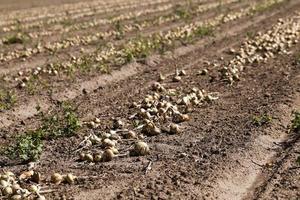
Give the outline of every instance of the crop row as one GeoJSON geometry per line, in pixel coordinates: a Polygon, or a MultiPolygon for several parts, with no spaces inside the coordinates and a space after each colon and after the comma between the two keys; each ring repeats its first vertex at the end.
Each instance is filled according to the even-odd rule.
{"type": "Polygon", "coordinates": [[[43,26],[48,25],[66,22],[87,17],[93,17],[97,15],[106,13],[115,12],[119,12],[123,10],[139,8],[140,7],[145,7],[158,4],[166,3],[170,1],[171,0],[155,0],[150,2],[149,1],[141,2],[140,3],[134,2],[132,4],[128,3],[125,3],[116,7],[116,5],[115,5],[111,8],[106,8],[96,9],[92,11],[85,13],[79,13],[75,15],[57,17],[53,18],[47,19],[44,21],[39,21],[23,24],[18,24],[7,27],[3,27],[3,31],[6,32],[20,30],[24,31],[29,29],[45,27],[43,26]]]}
{"type": "MultiPolygon", "coordinates": [[[[139,141],[162,134],[180,134],[182,130],[179,124],[190,120],[190,112],[197,107],[218,100],[218,94],[207,92],[202,89],[196,88],[191,85],[187,88],[183,87],[171,88],[167,89],[167,85],[173,82],[187,86],[186,84],[181,84],[184,81],[187,74],[185,70],[176,70],[176,72],[168,77],[160,76],[159,81],[152,84],[147,93],[139,102],[133,102],[129,109],[127,118],[113,118],[112,125],[98,135],[94,134],[90,134],[84,138],[78,151],[84,152],[79,155],[79,160],[86,162],[93,162],[110,161],[120,153],[117,147],[125,143],[128,144],[127,140],[133,141],[131,150],[129,151],[129,155],[136,156],[142,156],[150,153],[150,147],[144,142],[139,141]],[[102,160],[101,159],[107,149],[111,149],[110,159],[102,160]],[[166,77],[172,79],[165,82],[166,77]],[[104,150],[99,150],[99,144],[104,150]]],[[[295,16],[280,20],[264,33],[259,32],[251,39],[247,39],[243,42],[239,51],[231,51],[236,54],[234,59],[229,60],[230,67],[237,66],[237,60],[245,65],[255,65],[255,63],[265,62],[270,58],[279,54],[287,54],[289,49],[298,43],[298,39],[300,35],[300,29],[299,12],[295,16]],[[245,61],[241,61],[242,57],[245,61]]],[[[86,123],[92,129],[97,129],[101,125],[101,120],[97,118],[94,120],[86,123]]],[[[122,155],[128,155],[128,152],[121,152],[122,155]]],[[[215,67],[209,70],[217,70],[215,67]]],[[[207,73],[201,73],[201,75],[207,75],[207,73]]]]}
{"type": "Polygon", "coordinates": [[[50,64],[44,68],[40,67],[34,70],[30,70],[21,74],[25,78],[17,78],[16,80],[21,80],[20,85],[26,86],[25,82],[31,79],[30,77],[34,77],[34,79],[41,74],[48,75],[55,75],[59,73],[69,73],[77,69],[92,69],[94,68],[106,71],[111,66],[120,66],[137,59],[143,59],[154,52],[163,52],[174,48],[177,43],[189,43],[193,41],[197,38],[212,34],[213,28],[223,23],[235,20],[247,15],[252,15],[257,11],[258,5],[263,5],[267,7],[272,6],[279,1],[272,1],[268,0],[263,3],[260,3],[237,12],[233,12],[226,14],[221,14],[214,18],[204,21],[198,21],[163,32],[150,34],[149,36],[134,38],[127,41],[119,46],[109,46],[78,58],[74,57],[70,60],[62,63],[56,63],[50,64]]]}
{"type": "Polygon", "coordinates": [[[78,30],[82,30],[102,25],[111,24],[117,21],[125,20],[134,18],[153,13],[166,11],[174,6],[171,4],[167,4],[165,5],[160,6],[157,8],[149,8],[144,10],[144,12],[138,11],[130,12],[125,15],[125,14],[118,15],[109,19],[93,19],[92,21],[70,24],[67,28],[67,25],[60,29],[50,30],[49,31],[45,30],[39,31],[35,30],[34,32],[26,33],[27,34],[18,33],[14,35],[10,35],[9,37],[6,36],[0,43],[0,45],[7,44],[11,44],[18,43],[17,41],[15,42],[10,42],[11,38],[17,38],[21,39],[19,43],[22,43],[27,40],[31,40],[35,38],[39,39],[44,36],[50,36],[54,34],[62,34],[67,33],[71,31],[78,30]]]}
{"type": "Polygon", "coordinates": [[[244,42],[242,46],[238,50],[232,49],[229,51],[236,56],[224,65],[224,64],[221,65],[225,66],[220,70],[220,74],[223,80],[225,80],[232,84],[235,81],[239,80],[240,73],[244,70],[247,66],[262,62],[267,62],[267,60],[274,57],[279,54],[287,54],[291,53],[287,50],[292,46],[298,44],[298,39],[300,35],[300,24],[298,16],[297,17],[288,19],[287,20],[279,19],[277,24],[272,27],[273,28],[264,34],[260,33],[253,38],[251,38],[244,42]]]}
{"type": "MultiPolygon", "coordinates": [[[[174,74],[169,75],[168,77],[160,76],[159,82],[154,82],[151,86],[146,88],[145,95],[140,97],[137,102],[133,102],[131,106],[125,108],[127,115],[121,118],[113,118],[110,124],[103,128],[101,118],[95,118],[91,121],[82,122],[79,128],[79,123],[72,110],[64,110],[62,115],[57,117],[49,116],[45,119],[41,128],[29,133],[11,147],[15,150],[17,156],[27,162],[39,160],[42,153],[44,142],[51,136],[53,140],[59,137],[73,137],[82,128],[87,135],[78,135],[82,140],[69,149],[75,148],[72,152],[77,154],[78,159],[73,159],[74,155],[64,158],[83,164],[93,164],[98,165],[102,162],[107,162],[124,157],[135,156],[144,156],[150,154],[153,149],[151,144],[147,144],[148,140],[154,142],[153,138],[164,134],[167,138],[171,135],[184,134],[184,129],[185,123],[191,119],[191,111],[200,109],[202,105],[209,105],[218,99],[218,94],[209,92],[194,86],[195,82],[187,84],[184,82],[189,81],[186,70],[177,70],[174,74]],[[38,141],[35,139],[34,135],[38,136],[38,141]],[[33,145],[20,145],[29,143],[33,145]]],[[[244,53],[245,64],[252,65],[256,63],[264,62],[266,58],[272,57],[270,53],[275,55],[281,53],[287,53],[290,47],[294,46],[299,34],[300,29],[299,12],[297,15],[286,19],[281,19],[267,31],[264,33],[259,33],[251,39],[247,39],[242,43],[240,51],[231,50],[235,58],[228,62],[233,65],[233,60],[240,59],[244,53]]],[[[70,174],[63,176],[54,172],[50,180],[42,180],[38,179],[38,184],[47,184],[51,186],[50,182],[58,187],[63,183],[76,184],[77,177],[70,174]]],[[[30,171],[30,175],[26,176],[30,184],[36,183],[37,171],[30,171]]],[[[5,196],[14,195],[13,190],[6,190],[5,196]]],[[[6,173],[1,179],[5,179],[15,175],[6,173]]],[[[40,195],[37,192],[29,190],[35,195],[40,195]]],[[[11,187],[12,184],[1,188],[11,187]]]]}
{"type": "MultiPolygon", "coordinates": [[[[52,53],[64,49],[74,46],[87,45],[94,44],[103,40],[107,40],[109,38],[116,38],[120,39],[125,36],[126,33],[131,32],[135,30],[141,31],[146,28],[160,25],[165,24],[169,22],[175,22],[183,18],[191,17],[191,16],[195,17],[200,13],[204,12],[210,9],[217,7],[220,3],[212,3],[198,6],[189,10],[184,7],[178,7],[170,14],[165,15],[156,17],[142,21],[138,21],[133,24],[128,24],[123,26],[119,20],[123,20],[141,15],[148,14],[154,12],[166,10],[170,8],[170,6],[165,6],[158,9],[149,9],[142,12],[130,13],[126,15],[126,19],[124,16],[119,16],[106,21],[104,22],[111,24],[115,24],[115,30],[109,30],[105,32],[100,32],[82,36],[76,36],[66,39],[62,41],[52,43],[48,43],[45,45],[40,44],[35,48],[27,48],[24,50],[17,50],[3,54],[4,53],[0,54],[0,61],[8,61],[13,59],[30,57],[39,53],[46,52],[52,53]]],[[[230,3],[235,2],[238,0],[228,0],[223,3],[230,3]]]]}
{"type": "MultiPolygon", "coordinates": [[[[112,17],[109,19],[94,19],[91,21],[86,21],[74,24],[71,25],[66,28],[62,29],[55,33],[59,33],[59,34],[77,30],[84,30],[90,28],[98,27],[103,25],[116,23],[121,21],[133,19],[137,19],[143,16],[154,13],[159,13],[168,12],[171,8],[176,9],[176,7],[185,5],[187,4],[183,4],[179,3],[175,5],[173,4],[168,4],[159,6],[156,8],[151,8],[145,9],[142,11],[137,11],[125,13],[117,16],[112,17]]],[[[48,31],[44,31],[46,32],[38,33],[33,33],[28,35],[32,38],[36,38],[47,35],[48,36],[52,35],[55,32],[48,31]]],[[[200,7],[204,7],[204,10],[208,10],[207,9],[206,3],[200,7]]],[[[196,3],[198,2],[193,2],[196,3]]]]}
{"type": "MultiPolygon", "coordinates": [[[[25,23],[32,22],[38,20],[42,20],[54,18],[65,17],[72,16],[73,15],[95,12],[102,9],[111,9],[115,7],[127,5],[135,5],[138,3],[136,0],[132,0],[124,2],[123,0],[116,0],[108,2],[97,1],[86,3],[81,2],[77,4],[67,4],[63,6],[56,6],[48,8],[40,8],[29,10],[23,11],[19,11],[11,12],[5,15],[1,16],[1,19],[6,20],[1,22],[1,26],[5,25],[7,26],[12,25],[16,25],[20,23],[25,23]],[[75,8],[71,8],[75,6],[75,8]]],[[[140,2],[143,3],[144,1],[140,2]]]]}
{"type": "MultiPolygon", "coordinates": [[[[170,3],[166,0],[165,2],[158,1],[156,5],[155,2],[151,2],[151,6],[156,6],[152,8],[147,5],[145,7],[142,11],[138,9],[124,13],[119,13],[115,15],[111,15],[104,17],[99,18],[97,15],[93,15],[93,18],[87,18],[81,21],[73,21],[69,18],[62,21],[58,20],[62,23],[63,26],[54,29],[50,27],[47,29],[44,25],[45,22],[36,22],[41,24],[33,27],[30,25],[16,26],[12,29],[18,31],[18,34],[11,34],[7,35],[0,41],[0,45],[6,42],[9,38],[14,37],[18,37],[18,38],[22,37],[30,39],[39,38],[43,36],[50,36],[56,34],[61,34],[66,33],[77,30],[82,30],[95,27],[98,27],[102,25],[113,23],[113,21],[119,21],[139,18],[145,15],[160,12],[166,12],[170,9],[180,5],[187,5],[186,2],[176,4],[170,3]]],[[[203,1],[195,0],[188,3],[190,4],[195,3],[200,3],[203,1]]],[[[138,5],[142,6],[141,4],[138,5]]]]}

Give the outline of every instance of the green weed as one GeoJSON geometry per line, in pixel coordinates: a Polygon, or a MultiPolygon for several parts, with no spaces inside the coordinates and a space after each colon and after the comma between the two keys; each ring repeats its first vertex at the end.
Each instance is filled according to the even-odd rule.
{"type": "Polygon", "coordinates": [[[294,114],[294,119],[292,119],[291,126],[291,131],[300,133],[300,112],[298,111],[296,111],[292,114],[294,114]]]}
{"type": "Polygon", "coordinates": [[[28,94],[33,95],[37,94],[38,93],[43,91],[43,89],[45,89],[49,88],[50,85],[48,81],[47,83],[47,80],[41,78],[37,75],[32,75],[26,83],[26,85],[25,89],[28,94]]]}
{"type": "Polygon", "coordinates": [[[119,20],[117,21],[113,24],[114,29],[116,30],[117,34],[115,38],[115,39],[120,40],[124,38],[124,36],[125,32],[124,34],[124,28],[120,21],[119,20]]]}
{"type": "Polygon", "coordinates": [[[105,74],[110,74],[111,72],[110,66],[105,64],[98,66],[99,71],[105,74]]]}
{"type": "Polygon", "coordinates": [[[73,23],[71,19],[66,19],[62,21],[61,20],[61,25],[65,26],[63,27],[71,26],[73,23]]]}
{"type": "Polygon", "coordinates": [[[253,39],[255,37],[255,33],[251,31],[248,31],[246,34],[249,39],[253,39]]]}
{"type": "Polygon", "coordinates": [[[300,54],[298,54],[298,57],[297,55],[295,63],[298,65],[300,65],[300,54]]]}
{"type": "Polygon", "coordinates": [[[253,120],[253,124],[257,126],[261,126],[267,124],[268,124],[272,121],[272,117],[270,115],[264,114],[260,116],[254,116],[252,120],[253,120]]]}
{"type": "Polygon", "coordinates": [[[200,37],[209,36],[213,35],[213,28],[210,26],[200,26],[202,27],[198,27],[194,34],[196,35],[194,36],[200,37]]]}
{"type": "MultiPolygon", "coordinates": [[[[79,120],[74,109],[70,105],[66,103],[62,103],[61,106],[62,110],[46,115],[43,113],[41,113],[42,120],[42,124],[37,130],[27,132],[16,138],[16,142],[11,146],[7,148],[6,153],[7,156],[12,159],[19,159],[25,162],[35,161],[39,159],[39,158],[42,153],[43,147],[43,140],[48,140],[55,139],[61,137],[70,137],[76,134],[76,133],[80,127],[79,120]]],[[[37,108],[39,111],[40,109],[38,106],[37,108]]]]}
{"type": "Polygon", "coordinates": [[[38,82],[38,77],[33,75],[33,76],[30,77],[29,81],[26,82],[26,90],[30,95],[34,95],[37,91],[37,86],[39,85],[38,82]]]}
{"type": "Polygon", "coordinates": [[[174,14],[178,16],[182,19],[187,19],[191,17],[190,13],[188,9],[189,8],[185,8],[179,5],[177,5],[174,10],[174,14]]]}
{"type": "Polygon", "coordinates": [[[60,112],[59,112],[48,115],[50,116],[45,116],[42,112],[42,120],[43,122],[41,128],[40,128],[43,134],[42,134],[44,139],[51,139],[61,137],[70,137],[76,134],[76,132],[79,128],[80,127],[79,120],[72,106],[66,103],[61,104],[62,110],[61,114],[60,112]]]}
{"type": "Polygon", "coordinates": [[[13,92],[4,90],[2,89],[0,89],[0,111],[7,110],[11,108],[16,102],[16,97],[13,92]]]}
{"type": "Polygon", "coordinates": [[[132,123],[132,124],[135,128],[139,126],[140,125],[140,121],[138,120],[134,120],[132,123]]]}
{"type": "Polygon", "coordinates": [[[43,145],[42,142],[42,134],[40,130],[36,131],[34,131],[18,137],[16,138],[16,142],[14,146],[8,148],[6,152],[7,155],[12,159],[16,159],[16,158],[20,159],[24,162],[26,162],[35,161],[39,159],[42,152],[43,145]]]}
{"type": "Polygon", "coordinates": [[[272,0],[262,3],[256,5],[256,6],[252,8],[251,12],[254,13],[261,13],[266,11],[277,4],[279,4],[278,0],[272,0]]]}
{"type": "Polygon", "coordinates": [[[4,39],[3,44],[9,45],[12,44],[21,44],[25,43],[26,40],[28,40],[28,38],[25,34],[19,33],[17,34],[16,34],[9,36],[8,37],[4,39]]]}

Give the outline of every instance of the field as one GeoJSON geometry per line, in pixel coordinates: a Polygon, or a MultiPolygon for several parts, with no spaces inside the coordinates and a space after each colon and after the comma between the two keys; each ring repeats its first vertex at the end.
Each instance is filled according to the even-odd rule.
{"type": "Polygon", "coordinates": [[[267,199],[300,200],[300,0],[141,0],[53,0],[32,0],[16,1],[0,0],[0,199],[73,199],[77,200],[122,199],[216,199],[224,200],[267,199]]]}

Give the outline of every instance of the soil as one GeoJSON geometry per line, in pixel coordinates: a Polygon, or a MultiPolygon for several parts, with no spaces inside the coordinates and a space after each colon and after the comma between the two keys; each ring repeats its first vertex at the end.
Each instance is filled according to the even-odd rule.
{"type": "MultiPolygon", "coordinates": [[[[54,191],[45,194],[47,199],[76,199],[80,200],[115,199],[238,199],[300,199],[300,164],[296,162],[300,155],[300,133],[291,131],[292,112],[300,109],[300,43],[290,46],[288,54],[278,54],[264,62],[247,65],[240,75],[240,80],[230,85],[223,80],[218,78],[220,66],[212,67],[206,61],[223,64],[230,61],[234,56],[228,52],[230,48],[238,49],[246,39],[259,32],[266,33],[278,20],[300,15],[300,2],[296,0],[288,0],[262,11],[218,26],[212,35],[197,39],[192,43],[179,46],[163,54],[154,53],[142,61],[134,61],[124,66],[112,67],[110,74],[105,74],[98,72],[75,72],[73,79],[65,75],[41,78],[51,84],[51,89],[38,86],[38,92],[32,95],[10,83],[6,86],[17,93],[17,102],[12,108],[0,112],[0,144],[4,148],[14,143],[15,137],[40,126],[42,122],[40,112],[51,112],[60,108],[60,102],[67,101],[77,108],[76,112],[81,123],[88,122],[97,117],[101,122],[99,128],[82,127],[76,136],[45,140],[43,144],[43,153],[33,168],[42,174],[42,185],[54,191]],[[117,118],[129,122],[129,116],[137,111],[131,107],[132,102],[141,102],[149,92],[152,84],[157,81],[160,73],[167,77],[162,83],[167,88],[171,88],[186,93],[195,87],[217,94],[218,99],[193,108],[189,114],[190,120],[180,124],[180,133],[172,135],[164,132],[156,136],[145,136],[144,140],[150,147],[150,155],[133,157],[128,155],[128,149],[132,148],[134,141],[125,139],[120,142],[118,148],[121,155],[108,162],[94,163],[80,162],[76,150],[87,135],[94,133],[108,132],[112,126],[112,118],[117,118]],[[49,178],[55,172],[64,174],[71,173],[79,177],[74,184],[65,184],[55,185],[50,183],[49,178]],[[187,74],[180,82],[172,82],[176,69],[184,69],[187,74]],[[254,124],[254,118],[258,116],[271,116],[270,122],[260,125],[254,124]],[[208,68],[208,74],[203,76],[197,72],[208,68]]],[[[25,61],[15,60],[0,65],[0,73],[14,77],[16,72],[15,67],[34,68],[45,65],[48,59],[67,60],[65,56],[52,57],[42,54],[25,61]]],[[[27,0],[19,4],[9,1],[0,1],[0,9],[18,10],[25,13],[27,9],[33,8],[46,7],[50,4],[58,7],[66,3],[74,4],[81,1],[39,1],[27,0]]],[[[11,159],[3,154],[0,158],[0,168],[4,171],[9,170],[18,175],[27,170],[29,166],[16,159],[11,159]]],[[[149,31],[157,32],[164,28],[175,27],[183,23],[173,22],[162,27],[151,27],[141,33],[146,35],[149,31]]],[[[198,20],[205,20],[217,15],[220,10],[216,9],[202,14],[198,20]]],[[[245,6],[245,2],[240,2],[228,5],[227,9],[236,11],[245,6]]],[[[80,31],[74,31],[69,35],[77,35],[80,31]]],[[[72,49],[76,53],[80,55],[79,49],[72,49]]],[[[98,32],[97,28],[88,32],[98,32]]],[[[90,151],[98,151],[97,146],[90,151]]],[[[252,0],[247,3],[261,2],[252,0]]]]}

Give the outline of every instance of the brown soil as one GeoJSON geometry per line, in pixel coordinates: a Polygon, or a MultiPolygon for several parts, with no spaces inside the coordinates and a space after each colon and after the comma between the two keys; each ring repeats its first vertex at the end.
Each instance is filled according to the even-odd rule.
{"type": "MultiPolygon", "coordinates": [[[[13,143],[15,136],[36,128],[41,125],[41,116],[37,108],[38,104],[44,112],[59,109],[59,102],[68,101],[77,107],[76,113],[82,123],[98,118],[101,122],[99,127],[94,129],[84,126],[76,136],[45,140],[43,152],[35,167],[43,176],[42,185],[46,185],[54,191],[46,194],[47,199],[96,199],[229,199],[300,199],[300,166],[296,161],[300,155],[300,140],[299,133],[289,131],[293,110],[300,110],[300,78],[299,43],[290,47],[290,54],[276,55],[265,62],[248,65],[241,74],[241,80],[230,85],[218,78],[220,66],[208,68],[206,61],[221,63],[225,63],[231,60],[234,55],[227,53],[230,48],[238,49],[251,34],[268,31],[279,19],[294,16],[300,11],[300,3],[296,0],[289,0],[258,13],[218,26],[213,36],[205,37],[185,46],[180,46],[173,51],[167,52],[163,55],[154,54],[141,62],[136,62],[112,69],[111,74],[91,73],[77,73],[73,79],[64,76],[44,78],[54,86],[49,90],[42,90],[31,96],[25,90],[15,89],[14,84],[7,86],[18,92],[18,101],[11,109],[0,112],[0,144],[4,147],[13,143]],[[134,113],[135,109],[131,107],[132,102],[140,102],[149,92],[150,85],[158,79],[160,72],[167,77],[163,82],[165,88],[173,88],[185,93],[196,87],[218,94],[218,100],[195,107],[189,115],[191,120],[180,124],[181,134],[170,135],[164,132],[156,136],[144,138],[151,150],[150,155],[137,157],[125,156],[116,157],[111,162],[95,163],[79,162],[77,148],[84,137],[91,133],[109,132],[114,117],[129,122],[128,117],[134,113]],[[53,172],[72,173],[78,176],[78,180],[72,185],[65,184],[55,185],[49,183],[49,177],[53,172]],[[273,117],[270,122],[259,126],[254,124],[253,117],[267,115],[273,117]],[[173,82],[172,78],[176,69],[185,69],[187,73],[181,82],[173,82]],[[199,76],[198,71],[207,68],[209,75],[199,76]]],[[[27,169],[28,165],[2,155],[0,155],[0,168],[18,174],[27,169]]],[[[27,9],[35,5],[35,1],[29,0],[17,6],[13,3],[0,3],[0,8],[27,9]]],[[[121,140],[119,147],[120,154],[126,153],[134,142],[130,140],[121,140]]],[[[0,67],[8,76],[13,73],[14,64],[22,62],[18,61],[0,67]]],[[[53,59],[46,54],[36,60],[36,66],[44,64],[44,60],[53,59]]],[[[31,62],[26,61],[22,67],[31,68],[35,63],[34,58],[31,62]]],[[[213,16],[205,12],[200,18],[204,20],[213,16]]],[[[154,32],[167,27],[153,27],[154,32]]],[[[55,1],[58,5],[69,1],[55,1]]],[[[38,6],[48,4],[39,1],[38,6]]],[[[54,59],[63,60],[65,57],[58,57],[54,59]]],[[[178,26],[178,24],[172,24],[168,26],[178,26]]],[[[97,146],[91,150],[97,151],[97,146]]],[[[80,53],[75,48],[74,52],[80,53]]]]}
{"type": "MultiPolygon", "coordinates": [[[[71,3],[80,2],[80,0],[50,0],[52,1],[46,0],[25,0],[21,2],[16,0],[6,1],[8,0],[0,0],[0,10],[3,11],[15,10],[26,9],[36,7],[42,7],[52,5],[59,5],[63,3],[71,3]]],[[[88,1],[93,1],[91,0],[90,0],[88,1]]]]}

